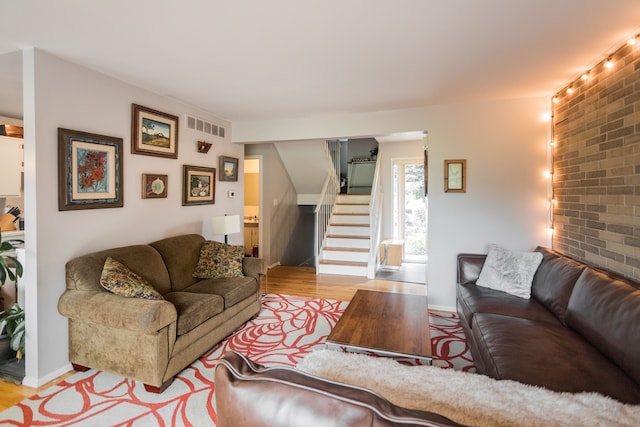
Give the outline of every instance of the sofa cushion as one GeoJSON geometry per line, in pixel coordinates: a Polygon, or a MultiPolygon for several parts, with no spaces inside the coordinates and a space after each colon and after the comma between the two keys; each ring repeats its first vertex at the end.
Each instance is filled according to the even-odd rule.
{"type": "Polygon", "coordinates": [[[106,258],[100,281],[101,286],[113,293],[119,296],[140,298],[154,300],[163,300],[162,295],[155,290],[151,284],[143,278],[132,271],[123,264],[110,257],[106,258]]]}
{"type": "Polygon", "coordinates": [[[170,291],[180,291],[198,281],[192,274],[197,263],[201,247],[205,239],[201,235],[195,234],[187,234],[166,238],[149,244],[159,252],[166,265],[171,282],[171,287],[170,291]]]}
{"type": "Polygon", "coordinates": [[[244,247],[240,245],[236,246],[213,241],[206,241],[201,247],[198,261],[192,276],[199,278],[215,278],[238,277],[243,276],[243,269],[244,247]]]}
{"type": "Polygon", "coordinates": [[[111,257],[126,265],[130,270],[142,277],[152,284],[159,293],[163,294],[171,290],[171,284],[168,272],[162,257],[158,251],[149,245],[133,245],[129,246],[109,249],[82,255],[68,261],[65,267],[67,289],[102,291],[106,292],[100,284],[100,279],[106,258],[111,257]]]}
{"type": "Polygon", "coordinates": [[[205,294],[218,295],[224,299],[224,305],[225,309],[233,306],[239,302],[257,293],[259,288],[256,280],[251,277],[234,277],[230,278],[205,279],[185,289],[184,291],[200,294],[205,294]]]}
{"type": "Polygon", "coordinates": [[[602,271],[591,268],[586,268],[579,277],[575,285],[568,304],[566,320],[568,326],[575,330],[600,351],[616,363],[640,384],[640,284],[624,279],[619,278],[602,271]]]}
{"type": "Polygon", "coordinates": [[[472,327],[473,338],[479,342],[479,356],[481,360],[482,373],[497,379],[510,379],[558,391],[575,392],[599,392],[626,403],[640,403],[640,387],[618,367],[576,333],[563,325],[540,322],[493,314],[478,313],[474,316],[472,327]]]}
{"type": "Polygon", "coordinates": [[[490,246],[488,254],[476,283],[477,285],[505,292],[526,299],[530,298],[532,282],[535,273],[542,259],[542,254],[535,252],[529,252],[511,251],[503,248],[498,245],[492,244],[490,246]]]}
{"type": "Polygon", "coordinates": [[[576,281],[586,266],[572,259],[562,255],[548,248],[539,247],[535,250],[543,255],[543,259],[533,279],[532,292],[533,297],[555,314],[564,325],[566,311],[570,296],[576,281]]]}
{"type": "Polygon", "coordinates": [[[499,314],[555,324],[559,324],[559,320],[547,309],[534,299],[526,299],[514,296],[507,293],[471,284],[457,286],[457,302],[462,311],[461,316],[466,323],[471,326],[474,313],[486,313],[499,314]]]}
{"type": "Polygon", "coordinates": [[[222,312],[224,308],[224,300],[218,295],[199,294],[187,292],[171,292],[164,295],[166,300],[174,304],[177,312],[177,335],[184,335],[210,318],[222,312]]]}

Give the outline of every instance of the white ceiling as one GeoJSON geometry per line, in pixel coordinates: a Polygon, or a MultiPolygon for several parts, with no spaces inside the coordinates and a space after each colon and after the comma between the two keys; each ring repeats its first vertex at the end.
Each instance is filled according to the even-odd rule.
{"type": "Polygon", "coordinates": [[[243,121],[297,117],[324,113],[361,112],[410,108],[433,104],[471,102],[481,100],[549,95],[639,30],[640,0],[243,0],[112,0],[99,2],[82,0],[0,0],[0,114],[21,118],[20,55],[2,55],[32,46],[158,93],[190,103],[225,119],[243,121]]]}

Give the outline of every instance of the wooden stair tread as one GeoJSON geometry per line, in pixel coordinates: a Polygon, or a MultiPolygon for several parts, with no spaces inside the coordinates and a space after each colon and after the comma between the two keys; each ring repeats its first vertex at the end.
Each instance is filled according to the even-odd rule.
{"type": "Polygon", "coordinates": [[[359,223],[354,224],[346,223],[331,223],[328,225],[333,226],[352,227],[370,227],[370,224],[357,224],[359,223]]]}
{"type": "Polygon", "coordinates": [[[369,216],[369,214],[367,213],[342,213],[334,212],[333,215],[337,215],[354,216],[369,216]]]}
{"type": "Polygon", "coordinates": [[[369,203],[355,203],[357,202],[344,203],[336,202],[335,205],[350,206],[369,206],[369,203]]]}
{"type": "Polygon", "coordinates": [[[330,265],[350,266],[359,267],[367,267],[367,263],[366,262],[344,261],[324,260],[320,260],[319,264],[330,265]]]}
{"type": "Polygon", "coordinates": [[[350,235],[337,235],[332,234],[325,236],[328,238],[344,238],[361,239],[365,239],[370,240],[370,236],[366,236],[350,235]]]}
{"type": "Polygon", "coordinates": [[[332,251],[353,252],[363,252],[361,253],[369,252],[369,248],[359,248],[339,247],[323,247],[323,250],[328,251],[332,251]]]}

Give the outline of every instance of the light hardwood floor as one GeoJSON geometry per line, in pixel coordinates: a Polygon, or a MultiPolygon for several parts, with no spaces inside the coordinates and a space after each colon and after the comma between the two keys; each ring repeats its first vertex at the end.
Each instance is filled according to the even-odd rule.
{"type": "MultiPolygon", "coordinates": [[[[421,295],[426,295],[426,286],[421,284],[396,282],[384,280],[371,280],[360,277],[328,275],[316,275],[313,267],[295,267],[279,266],[269,270],[267,275],[262,280],[262,293],[271,293],[323,298],[350,301],[353,296],[358,289],[364,289],[421,295]]],[[[72,375],[75,371],[71,371],[36,389],[7,382],[0,380],[0,411],[36,394],[72,375]]]]}

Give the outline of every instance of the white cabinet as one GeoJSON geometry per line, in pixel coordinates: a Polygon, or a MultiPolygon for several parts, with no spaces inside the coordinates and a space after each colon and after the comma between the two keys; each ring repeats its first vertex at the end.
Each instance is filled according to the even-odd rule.
{"type": "Polygon", "coordinates": [[[22,139],[0,136],[0,197],[20,197],[21,189],[22,151],[22,139]]]}

